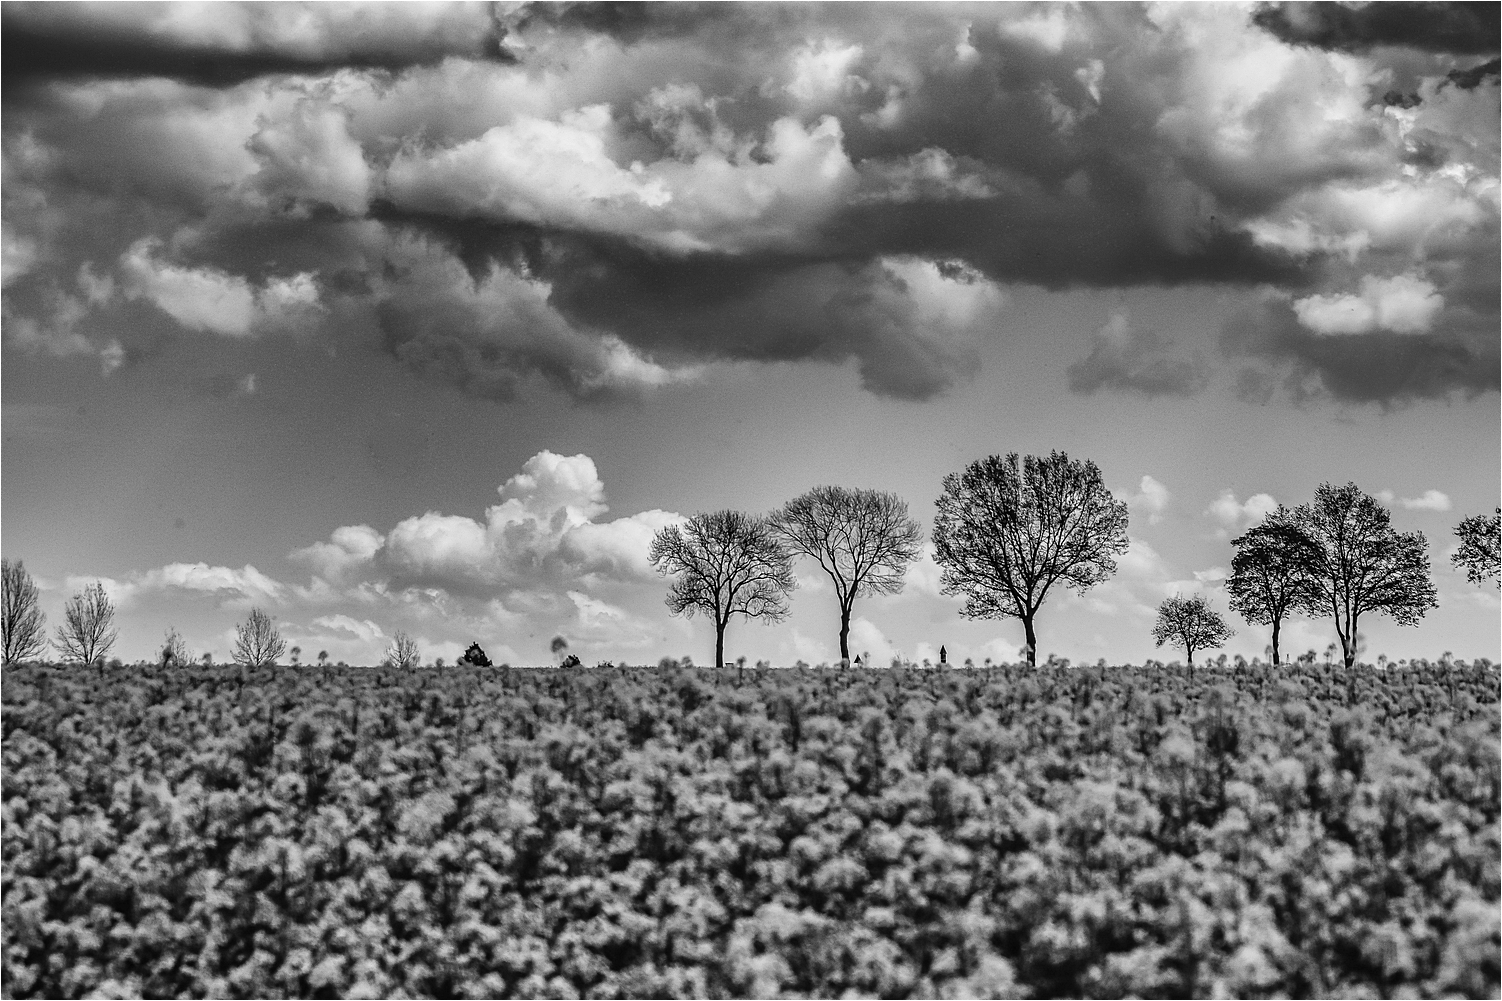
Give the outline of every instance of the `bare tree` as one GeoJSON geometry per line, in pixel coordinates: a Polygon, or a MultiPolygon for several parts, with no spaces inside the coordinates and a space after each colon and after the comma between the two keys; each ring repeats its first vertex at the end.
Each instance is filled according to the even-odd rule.
{"type": "Polygon", "coordinates": [[[1361,614],[1383,612],[1402,625],[1416,625],[1428,609],[1437,605],[1425,538],[1421,532],[1399,533],[1390,526],[1390,512],[1353,483],[1337,488],[1326,482],[1317,489],[1314,502],[1298,506],[1293,513],[1294,522],[1313,544],[1314,562],[1308,570],[1320,597],[1313,606],[1334,617],[1345,666],[1352,667],[1358,652],[1358,625],[1361,614]]]}
{"type": "Polygon", "coordinates": [[[822,485],[790,501],[771,516],[770,524],[793,552],[814,558],[833,581],[840,612],[839,648],[842,661],[850,661],[848,638],[853,604],[857,597],[901,592],[906,567],[919,556],[922,538],[921,526],[908,516],[907,504],[895,494],[822,485]]]}
{"type": "Polygon", "coordinates": [[[1280,664],[1280,630],[1283,617],[1292,612],[1319,612],[1320,593],[1310,574],[1310,569],[1318,560],[1318,552],[1311,541],[1296,525],[1289,510],[1281,505],[1259,524],[1232,542],[1237,550],[1226,586],[1230,599],[1230,607],[1250,624],[1271,625],[1271,653],[1273,664],[1280,664]]]}
{"type": "Polygon", "coordinates": [[[1186,598],[1175,595],[1160,604],[1153,634],[1157,647],[1171,641],[1185,647],[1190,670],[1194,667],[1193,656],[1194,651],[1221,647],[1234,633],[1201,594],[1186,598]]]}
{"type": "Polygon", "coordinates": [[[46,646],[45,617],[39,606],[39,591],[22,561],[0,560],[0,584],[3,588],[3,596],[0,600],[0,643],[3,647],[3,664],[8,665],[37,659],[46,646]]]}
{"type": "Polygon", "coordinates": [[[163,644],[160,655],[162,666],[185,666],[192,660],[185,641],[175,627],[169,627],[163,639],[163,644]]]}
{"type": "Polygon", "coordinates": [[[417,644],[405,631],[398,631],[394,634],[392,642],[385,653],[385,662],[389,666],[405,670],[410,670],[420,666],[420,652],[417,644]]]}
{"type": "Polygon", "coordinates": [[[102,584],[95,582],[74,595],[65,606],[65,622],[57,628],[55,642],[64,658],[87,666],[103,659],[116,642],[118,632],[112,626],[115,610],[102,584]]]}
{"type": "Polygon", "coordinates": [[[994,455],[971,463],[961,474],[946,475],[933,530],[937,561],[942,568],[942,593],[965,595],[964,616],[971,618],[1017,617],[1023,621],[1028,662],[1036,665],[1035,617],[1051,588],[1060,583],[1082,592],[1109,577],[1117,569],[1113,556],[1127,550],[1127,505],[1110,495],[1094,462],[1072,460],[1057,450],[1047,457],[1008,455],[1005,459],[994,455]]]}
{"type": "Polygon", "coordinates": [[[650,548],[650,560],[660,575],[676,575],[665,600],[673,614],[693,615],[697,610],[712,615],[716,634],[716,668],[723,668],[724,631],[732,614],[772,622],[780,621],[788,614],[787,593],[798,585],[791,569],[791,557],[766,519],[736,511],[695,514],[684,526],[673,525],[656,533],[650,548]]]}
{"type": "Polygon", "coordinates": [[[259,667],[274,663],[286,651],[286,645],[273,625],[269,616],[258,608],[253,608],[246,622],[237,626],[237,634],[232,656],[233,662],[243,667],[259,667]]]}
{"type": "Polygon", "coordinates": [[[1466,571],[1468,581],[1481,586],[1488,577],[1494,580],[1502,587],[1502,507],[1493,516],[1478,515],[1465,518],[1454,530],[1455,534],[1461,541],[1460,549],[1451,557],[1452,566],[1466,571]]]}

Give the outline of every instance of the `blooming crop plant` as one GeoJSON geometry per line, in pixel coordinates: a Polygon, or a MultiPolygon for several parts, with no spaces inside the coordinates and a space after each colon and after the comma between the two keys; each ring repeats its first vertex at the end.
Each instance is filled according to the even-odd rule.
{"type": "Polygon", "coordinates": [[[3,976],[7,997],[809,997],[1498,996],[1499,683],[1493,665],[1443,662],[1349,671],[1321,664],[1224,668],[1007,666],[972,670],[445,669],[14,669],[4,683],[3,976]]]}

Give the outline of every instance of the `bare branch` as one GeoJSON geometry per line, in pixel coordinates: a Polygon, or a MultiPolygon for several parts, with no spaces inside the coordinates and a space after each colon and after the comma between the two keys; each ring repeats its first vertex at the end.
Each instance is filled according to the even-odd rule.
{"type": "Polygon", "coordinates": [[[815,559],[832,581],[841,610],[840,657],[849,660],[848,631],[852,606],[857,597],[901,592],[907,566],[921,554],[922,531],[918,523],[909,517],[906,503],[893,493],[822,486],[803,494],[772,515],[770,523],[792,551],[815,559]]]}
{"type": "Polygon", "coordinates": [[[0,583],[3,587],[3,596],[0,600],[0,640],[3,644],[3,664],[8,665],[37,659],[46,646],[45,617],[39,606],[39,592],[30,574],[26,571],[22,562],[3,559],[0,563],[0,583]]]}
{"type": "Polygon", "coordinates": [[[1429,608],[1437,607],[1425,538],[1421,532],[1400,533],[1391,528],[1389,511],[1353,483],[1337,488],[1326,482],[1317,489],[1314,501],[1294,509],[1293,520],[1313,545],[1310,575],[1319,596],[1316,605],[1334,617],[1347,668],[1354,664],[1360,615],[1370,612],[1383,612],[1401,625],[1415,625],[1429,608]]]}
{"type": "Polygon", "coordinates": [[[736,614],[769,622],[781,621],[788,613],[786,594],[798,585],[791,569],[791,558],[765,518],[729,510],[692,516],[685,525],[665,528],[654,537],[650,551],[651,564],[663,575],[676,575],[665,600],[672,613],[692,616],[697,610],[713,616],[716,630],[716,667],[723,666],[723,634],[730,617],[736,614]]]}
{"type": "Polygon", "coordinates": [[[385,665],[405,670],[412,670],[420,665],[420,653],[417,643],[406,632],[398,630],[394,635],[392,642],[388,647],[385,653],[385,665]]]}
{"type": "Polygon", "coordinates": [[[65,659],[87,666],[102,660],[115,643],[118,633],[112,626],[115,610],[101,583],[95,582],[71,598],[65,608],[65,623],[57,628],[55,642],[65,659]]]}
{"type": "Polygon", "coordinates": [[[1175,595],[1160,604],[1153,634],[1157,647],[1171,641],[1185,647],[1189,666],[1193,668],[1193,655],[1196,650],[1212,649],[1223,645],[1234,633],[1201,594],[1186,598],[1175,595]]]}
{"type": "Polygon", "coordinates": [[[253,608],[246,622],[237,626],[237,636],[232,656],[234,663],[241,666],[258,667],[274,663],[285,652],[286,646],[266,613],[258,608],[253,608]]]}
{"type": "Polygon", "coordinates": [[[1451,556],[1452,566],[1466,571],[1467,581],[1481,586],[1489,577],[1502,587],[1502,507],[1493,516],[1479,515],[1466,518],[1453,530],[1461,542],[1460,549],[1451,556]]]}
{"type": "Polygon", "coordinates": [[[1111,495],[1093,461],[1073,461],[1058,451],[1046,457],[992,456],[972,463],[960,474],[946,475],[933,533],[943,592],[966,596],[963,614],[972,618],[1020,617],[1026,630],[1030,662],[1035,662],[1036,648],[1033,620],[1051,588],[1058,582],[1082,592],[1115,573],[1114,556],[1127,550],[1127,507],[1111,495]]]}

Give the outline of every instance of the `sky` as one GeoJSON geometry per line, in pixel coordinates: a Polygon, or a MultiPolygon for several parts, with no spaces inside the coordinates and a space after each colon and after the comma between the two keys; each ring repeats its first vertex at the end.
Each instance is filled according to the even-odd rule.
{"type": "MultiPolygon", "coordinates": [[[[1150,638],[1156,605],[1171,594],[1203,594],[1237,629],[1224,652],[1261,656],[1270,632],[1229,614],[1223,585],[1237,537],[1276,505],[1308,502],[1320,484],[1354,482],[1390,507],[1394,527],[1426,535],[1439,602],[1416,627],[1363,618],[1365,658],[1502,657],[1497,587],[1471,585],[1449,563],[1462,517],[1494,511],[1500,498],[1498,4],[1166,4],[49,4],[2,5],[3,349],[0,353],[0,542],[37,580],[52,625],[72,592],[100,580],[116,603],[120,658],[154,658],[169,626],[198,654],[228,659],[236,624],[261,607],[303,658],[374,664],[399,629],[450,663],[474,640],[497,662],[549,664],[555,635],[586,663],[714,659],[710,622],[670,615],[647,553],[653,533],[699,511],[767,512],[818,484],[895,491],[928,532],[944,477],[987,455],[1063,453],[1094,462],[1130,512],[1130,546],[1105,584],[1051,594],[1038,619],[1040,654],[1121,663],[1174,657],[1150,638]]],[[[874,658],[1017,659],[1021,622],[961,618],[962,598],[943,594],[929,546],[898,595],[857,601],[850,645],[874,658]]],[[[838,615],[831,584],[805,560],[784,623],[731,622],[726,656],[815,664],[838,656],[838,615]]],[[[1282,630],[1285,652],[1322,651],[1337,638],[1331,620],[1295,617],[1282,630]]]]}

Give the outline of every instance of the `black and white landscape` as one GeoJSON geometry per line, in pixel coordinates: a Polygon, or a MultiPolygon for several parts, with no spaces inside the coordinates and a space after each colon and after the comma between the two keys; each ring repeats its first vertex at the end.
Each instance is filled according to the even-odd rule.
{"type": "Polygon", "coordinates": [[[1497,997],[1499,989],[1499,483],[1502,478],[1498,3],[32,3],[0,2],[3,474],[4,996],[523,997],[1497,997]]]}

